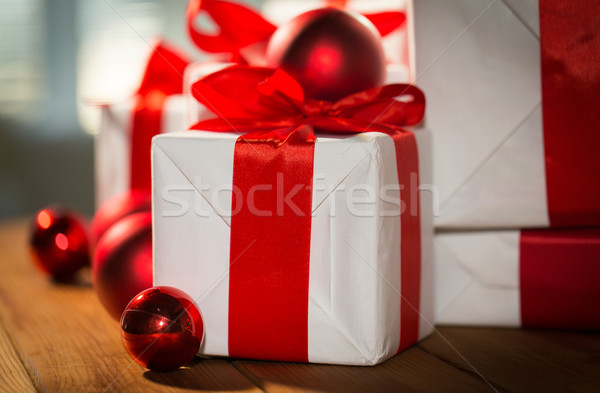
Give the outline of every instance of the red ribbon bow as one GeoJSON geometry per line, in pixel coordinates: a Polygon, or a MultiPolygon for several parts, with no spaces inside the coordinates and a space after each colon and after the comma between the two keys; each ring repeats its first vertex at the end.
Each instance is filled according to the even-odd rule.
{"type": "MultiPolygon", "coordinates": [[[[187,26],[189,34],[194,43],[203,51],[211,53],[232,53],[235,60],[242,60],[239,50],[250,45],[267,41],[278,27],[265,19],[257,12],[243,5],[221,0],[191,0],[188,4],[186,15],[187,26]],[[220,30],[216,35],[203,31],[196,26],[195,22],[198,16],[203,13],[208,14],[220,30]]],[[[406,17],[403,12],[396,11],[394,12],[384,12],[365,15],[375,26],[381,35],[385,36],[404,24],[406,17]]],[[[330,6],[345,7],[345,1],[325,2],[330,6]]]]}
{"type": "MultiPolygon", "coordinates": [[[[392,84],[352,94],[334,102],[307,99],[300,84],[283,70],[236,65],[212,74],[193,84],[192,93],[197,100],[215,113],[219,118],[202,121],[194,125],[191,129],[225,132],[235,131],[249,133],[243,137],[248,140],[259,136],[263,142],[267,133],[275,140],[285,140],[293,128],[300,125],[308,125],[317,132],[338,133],[356,133],[368,131],[376,131],[390,133],[401,131],[401,126],[418,124],[423,118],[425,106],[425,97],[422,91],[415,86],[404,84],[392,84]]],[[[309,132],[306,136],[307,141],[314,139],[314,132],[309,132]]]]}

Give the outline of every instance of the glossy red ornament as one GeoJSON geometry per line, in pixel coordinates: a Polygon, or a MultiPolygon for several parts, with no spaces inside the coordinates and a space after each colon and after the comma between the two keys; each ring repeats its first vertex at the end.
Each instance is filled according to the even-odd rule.
{"type": "Polygon", "coordinates": [[[166,286],[159,286],[145,290],[132,299],[123,313],[121,319],[122,340],[127,351],[133,359],[143,366],[155,371],[168,371],[177,369],[192,360],[200,348],[204,333],[204,325],[201,315],[192,298],[181,290],[166,286]]]}
{"type": "Polygon", "coordinates": [[[270,39],[267,50],[267,62],[270,67],[281,67],[299,81],[308,97],[321,100],[335,101],[350,94],[383,85],[385,77],[385,57],[379,33],[373,24],[366,18],[359,14],[335,8],[324,8],[307,12],[280,26],[270,39]]]}
{"type": "Polygon", "coordinates": [[[151,192],[144,190],[131,190],[112,197],[101,206],[96,213],[92,221],[90,230],[92,243],[96,244],[106,230],[116,222],[125,216],[139,212],[147,211],[151,211],[151,192]]]}
{"type": "Polygon", "coordinates": [[[43,209],[37,213],[31,227],[30,245],[33,258],[37,266],[43,271],[49,274],[57,281],[64,281],[69,279],[82,267],[89,264],[89,242],[84,221],[76,214],[58,206],[43,209]]]}
{"type": "Polygon", "coordinates": [[[124,217],[109,228],[100,239],[95,250],[92,265],[92,282],[101,302],[111,316],[118,320],[129,301],[137,294],[143,290],[152,286],[153,275],[152,266],[152,217],[150,212],[141,212],[124,217]]]}

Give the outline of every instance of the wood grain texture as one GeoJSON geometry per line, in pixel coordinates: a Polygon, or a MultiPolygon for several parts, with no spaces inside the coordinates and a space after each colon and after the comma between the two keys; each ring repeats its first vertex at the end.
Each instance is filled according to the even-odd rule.
{"type": "Polygon", "coordinates": [[[506,329],[439,327],[433,336],[382,364],[374,367],[356,367],[224,359],[197,359],[178,371],[167,373],[157,373],[146,370],[130,359],[121,345],[118,323],[110,318],[101,306],[90,285],[89,272],[84,272],[74,284],[54,284],[35,269],[27,254],[26,223],[22,221],[0,223],[0,392],[190,392],[325,392],[499,392],[503,393],[541,391],[548,392],[600,392],[600,334],[570,332],[506,329]]]}
{"type": "Polygon", "coordinates": [[[17,345],[5,328],[4,324],[0,319],[0,386],[2,390],[13,392],[35,392],[37,391],[15,347],[17,345]]]}
{"type": "Polygon", "coordinates": [[[600,334],[592,333],[515,329],[466,328],[462,327],[440,327],[437,334],[418,345],[430,354],[466,372],[483,376],[500,391],[521,392],[541,391],[546,392],[600,392],[600,334]]]}
{"type": "Polygon", "coordinates": [[[174,373],[162,374],[149,372],[130,359],[121,344],[119,326],[102,308],[89,283],[89,273],[74,284],[54,284],[35,269],[27,254],[26,224],[21,222],[0,224],[0,312],[7,330],[17,343],[14,348],[26,365],[27,373],[39,382],[38,390],[50,392],[111,392],[115,391],[140,392],[169,392],[186,391],[191,388],[207,391],[259,391],[254,385],[238,372],[225,360],[209,360],[194,362],[189,366],[174,373]]]}
{"type": "Polygon", "coordinates": [[[493,392],[600,392],[600,334],[587,333],[508,329],[440,327],[431,337],[384,363],[373,367],[353,367],[265,362],[238,360],[233,362],[234,366],[265,391],[283,393],[302,391],[329,392],[468,392],[472,391],[493,392]]]}
{"type": "Polygon", "coordinates": [[[446,391],[451,392],[470,392],[493,391],[485,382],[476,376],[464,372],[428,354],[416,346],[379,365],[368,367],[265,362],[253,361],[233,361],[234,366],[266,391],[275,393],[302,392],[424,392],[446,391]]]}

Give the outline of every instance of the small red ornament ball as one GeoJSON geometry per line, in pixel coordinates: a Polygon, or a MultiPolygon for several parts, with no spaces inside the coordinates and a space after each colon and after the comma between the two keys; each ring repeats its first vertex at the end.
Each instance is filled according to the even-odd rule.
{"type": "Polygon", "coordinates": [[[92,281],[97,294],[102,304],[112,317],[118,320],[129,301],[138,293],[152,286],[153,275],[152,266],[152,217],[150,212],[143,212],[127,216],[117,222],[108,229],[100,239],[95,250],[92,263],[92,281]]]}
{"type": "Polygon", "coordinates": [[[82,267],[89,264],[89,244],[85,224],[79,216],[61,207],[56,206],[45,208],[37,213],[31,227],[30,244],[33,259],[38,267],[58,281],[69,280],[82,267]]]}
{"type": "Polygon", "coordinates": [[[307,12],[280,26],[270,39],[267,50],[267,64],[272,68],[280,67],[294,77],[303,87],[307,96],[314,99],[334,101],[350,94],[383,85],[385,77],[385,57],[379,32],[369,20],[360,14],[334,8],[324,8],[307,12]]]}
{"type": "Polygon", "coordinates": [[[200,348],[204,333],[204,324],[200,313],[191,297],[182,291],[172,287],[164,286],[159,286],[145,290],[132,299],[122,314],[121,323],[122,341],[127,351],[133,359],[143,366],[154,371],[169,371],[177,369],[192,360],[200,348]]]}
{"type": "Polygon", "coordinates": [[[115,196],[111,198],[107,201],[99,208],[94,217],[91,224],[91,238],[93,245],[97,243],[107,229],[120,219],[128,215],[133,214],[138,212],[151,211],[151,192],[143,190],[131,190],[115,196]]]}

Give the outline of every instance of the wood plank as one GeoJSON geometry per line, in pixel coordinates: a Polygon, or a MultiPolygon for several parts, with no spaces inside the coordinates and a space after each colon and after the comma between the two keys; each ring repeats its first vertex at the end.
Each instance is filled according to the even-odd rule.
{"type": "Polygon", "coordinates": [[[446,327],[440,327],[437,334],[419,345],[429,353],[468,372],[479,373],[496,386],[514,392],[544,391],[549,392],[600,392],[600,335],[596,333],[588,333],[518,329],[446,327]]]}
{"type": "Polygon", "coordinates": [[[102,308],[90,286],[89,275],[84,274],[76,285],[56,285],[36,271],[27,254],[25,221],[0,224],[0,390],[30,392],[34,391],[63,392],[96,391],[161,392],[199,390],[205,391],[334,392],[455,391],[459,392],[480,391],[514,392],[539,391],[598,391],[600,384],[600,334],[552,331],[442,327],[430,338],[379,366],[371,367],[357,367],[217,359],[205,360],[197,359],[188,366],[172,373],[156,373],[148,371],[131,361],[121,345],[118,323],[112,320],[102,308]]]}
{"type": "Polygon", "coordinates": [[[0,371],[0,385],[3,390],[13,392],[35,392],[37,391],[15,347],[15,343],[6,330],[3,321],[0,321],[0,371]]]}
{"type": "Polygon", "coordinates": [[[282,393],[299,392],[412,392],[428,392],[446,391],[469,392],[494,391],[481,378],[459,369],[426,353],[418,347],[414,347],[377,366],[344,366],[269,362],[238,360],[233,361],[234,366],[266,392],[282,393]]]}
{"type": "Polygon", "coordinates": [[[39,390],[53,392],[79,392],[83,391],[174,392],[185,391],[192,388],[208,391],[241,391],[256,392],[260,390],[224,360],[217,359],[192,362],[190,366],[173,373],[162,374],[149,372],[130,359],[121,344],[119,326],[102,308],[89,283],[89,273],[76,285],[58,285],[43,277],[34,267],[27,254],[26,235],[26,222],[0,223],[0,313],[9,332],[18,344],[19,355],[28,369],[28,374],[39,378],[39,390]]]}

